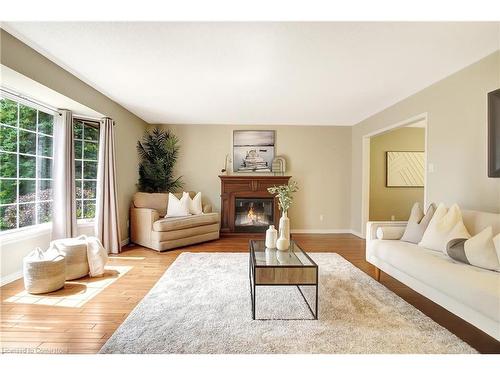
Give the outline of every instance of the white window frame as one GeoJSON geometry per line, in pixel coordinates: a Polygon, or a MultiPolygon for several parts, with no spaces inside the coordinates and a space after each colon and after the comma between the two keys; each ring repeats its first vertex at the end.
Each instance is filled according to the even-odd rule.
{"type": "Polygon", "coordinates": [[[17,168],[16,177],[1,177],[2,180],[25,181],[35,181],[35,201],[29,202],[19,202],[19,184],[17,184],[16,191],[16,202],[8,204],[1,204],[0,207],[16,206],[16,212],[19,213],[19,209],[19,205],[28,204],[35,204],[35,224],[23,227],[19,227],[19,214],[16,219],[16,228],[0,231],[0,238],[14,233],[32,230],[37,230],[37,228],[44,230],[51,225],[51,221],[43,223],[38,223],[38,204],[43,203],[52,202],[53,200],[38,201],[36,195],[38,193],[39,181],[53,181],[53,178],[38,178],[39,159],[49,159],[53,161],[53,153],[51,157],[38,155],[38,146],[39,134],[53,139],[53,135],[42,133],[38,131],[38,117],[40,111],[48,114],[54,116],[53,127],[55,126],[55,119],[58,114],[57,111],[49,107],[23,97],[11,93],[3,87],[0,91],[0,97],[14,101],[18,104],[17,122],[16,126],[5,124],[1,125],[9,128],[16,129],[17,137],[17,141],[16,152],[10,151],[2,151],[2,153],[9,154],[15,154],[17,158],[17,168]],[[30,107],[31,108],[37,110],[37,116],[36,123],[37,127],[35,131],[19,127],[19,104],[30,107]],[[19,142],[20,130],[36,134],[35,143],[35,155],[19,153],[19,142]],[[19,156],[35,157],[35,178],[20,178],[19,175],[20,170],[19,165],[19,156]]]}

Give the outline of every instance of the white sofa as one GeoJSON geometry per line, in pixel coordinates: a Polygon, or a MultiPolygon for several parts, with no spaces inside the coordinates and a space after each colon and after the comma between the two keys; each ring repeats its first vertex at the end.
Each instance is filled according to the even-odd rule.
{"type": "MultiPolygon", "coordinates": [[[[490,335],[500,342],[500,273],[479,268],[452,260],[443,253],[420,247],[414,244],[397,240],[383,240],[377,239],[376,232],[379,227],[406,227],[406,222],[368,222],[366,236],[366,260],[376,267],[376,276],[378,280],[381,270],[490,335]]],[[[495,234],[500,232],[500,214],[463,210],[462,214],[464,223],[470,234],[475,235],[487,226],[491,225],[495,234]]]]}

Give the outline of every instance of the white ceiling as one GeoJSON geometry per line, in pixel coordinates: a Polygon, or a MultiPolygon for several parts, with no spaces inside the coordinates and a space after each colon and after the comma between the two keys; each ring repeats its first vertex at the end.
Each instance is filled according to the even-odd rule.
{"type": "Polygon", "coordinates": [[[500,23],[370,23],[356,22],[306,23],[167,23],[110,22],[100,23],[28,23],[12,22],[5,25],[5,29],[149,123],[199,124],[227,124],[352,125],[476,61],[500,48],[500,23]]]}

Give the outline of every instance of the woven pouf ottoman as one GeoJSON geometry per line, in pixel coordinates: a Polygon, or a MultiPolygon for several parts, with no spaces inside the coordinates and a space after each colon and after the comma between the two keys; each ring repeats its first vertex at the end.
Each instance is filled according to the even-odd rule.
{"type": "Polygon", "coordinates": [[[23,271],[25,288],[29,293],[34,294],[48,293],[63,288],[65,283],[66,267],[66,262],[63,254],[52,249],[45,252],[38,248],[23,259],[23,271]]]}
{"type": "Polygon", "coordinates": [[[72,280],[84,277],[90,273],[87,255],[87,240],[79,237],[77,238],[71,238],[56,240],[51,243],[51,246],[56,248],[65,255],[66,263],[66,280],[72,280]]]}

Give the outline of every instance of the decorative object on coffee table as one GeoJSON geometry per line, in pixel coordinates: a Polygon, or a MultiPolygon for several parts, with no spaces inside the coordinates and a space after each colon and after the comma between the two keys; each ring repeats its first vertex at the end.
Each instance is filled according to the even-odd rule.
{"type": "Polygon", "coordinates": [[[287,215],[288,210],[293,200],[292,194],[298,190],[298,186],[295,180],[290,180],[287,185],[274,186],[267,189],[269,193],[277,196],[278,200],[278,206],[282,213],[279,224],[279,237],[277,241],[277,250],[283,251],[288,249],[290,244],[290,224],[289,219],[287,215]]]}
{"type": "Polygon", "coordinates": [[[260,240],[251,240],[249,244],[249,275],[251,288],[252,312],[252,319],[255,320],[256,302],[256,286],[296,286],[307,306],[314,320],[318,320],[318,282],[319,272],[317,264],[292,240],[288,252],[276,251],[276,257],[273,257],[271,252],[265,247],[264,241],[260,240]],[[315,291],[314,310],[301,289],[304,286],[311,286],[315,287],[315,291]]]}
{"type": "Polygon", "coordinates": [[[265,241],[266,248],[274,249],[276,248],[277,238],[277,231],[274,226],[275,225],[270,225],[268,230],[266,232],[266,243],[265,241]]]}

